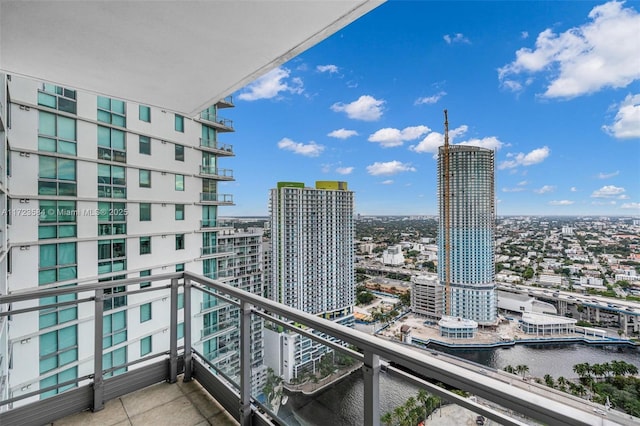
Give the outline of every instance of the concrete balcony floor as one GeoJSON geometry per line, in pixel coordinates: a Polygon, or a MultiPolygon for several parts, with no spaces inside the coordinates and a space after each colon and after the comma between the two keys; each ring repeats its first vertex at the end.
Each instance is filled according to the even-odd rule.
{"type": "Polygon", "coordinates": [[[98,412],[85,411],[54,421],[53,426],[125,426],[170,425],[193,426],[204,426],[211,425],[232,426],[239,425],[210,394],[195,380],[187,383],[182,383],[182,375],[175,384],[159,383],[112,400],[106,402],[104,409],[98,412]]]}

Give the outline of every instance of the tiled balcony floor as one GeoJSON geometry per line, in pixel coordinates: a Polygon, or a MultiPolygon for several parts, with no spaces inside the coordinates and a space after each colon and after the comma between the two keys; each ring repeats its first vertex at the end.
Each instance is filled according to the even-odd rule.
{"type": "Polygon", "coordinates": [[[128,426],[166,425],[197,426],[217,425],[226,426],[239,425],[230,415],[195,380],[184,384],[180,375],[176,384],[160,383],[106,402],[103,410],[96,412],[87,411],[66,417],[54,422],[52,426],[128,426]]]}

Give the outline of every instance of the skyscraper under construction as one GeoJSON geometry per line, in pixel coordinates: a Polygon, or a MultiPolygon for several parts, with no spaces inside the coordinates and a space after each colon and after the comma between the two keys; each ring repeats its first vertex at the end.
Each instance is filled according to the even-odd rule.
{"type": "Polygon", "coordinates": [[[495,286],[494,235],[495,219],[494,154],[492,150],[473,146],[457,145],[450,146],[448,142],[448,123],[445,118],[445,145],[439,148],[438,159],[438,193],[439,211],[438,254],[438,273],[440,283],[445,287],[444,304],[444,315],[472,319],[482,326],[495,323],[497,316],[497,302],[495,286]]]}

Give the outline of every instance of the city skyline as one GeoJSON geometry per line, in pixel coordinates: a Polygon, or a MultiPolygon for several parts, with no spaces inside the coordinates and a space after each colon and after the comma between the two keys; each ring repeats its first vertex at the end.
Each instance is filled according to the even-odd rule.
{"type": "Polygon", "coordinates": [[[237,123],[237,132],[222,141],[233,144],[239,160],[234,163],[236,182],[224,183],[235,196],[235,207],[224,215],[267,215],[269,180],[348,180],[356,196],[356,212],[365,215],[437,215],[435,152],[442,143],[444,108],[449,109],[452,144],[469,144],[496,150],[497,215],[638,215],[640,211],[640,131],[639,44],[621,42],[634,39],[640,19],[637,3],[608,2],[550,3],[496,3],[389,2],[233,95],[236,108],[229,116],[237,123]]]}

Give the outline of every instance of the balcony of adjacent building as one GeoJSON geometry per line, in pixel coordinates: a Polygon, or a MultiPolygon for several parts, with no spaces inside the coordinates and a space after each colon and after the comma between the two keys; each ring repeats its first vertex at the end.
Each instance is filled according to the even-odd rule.
{"type": "Polygon", "coordinates": [[[220,143],[215,139],[208,139],[200,138],[200,148],[206,151],[214,153],[218,156],[230,157],[235,155],[233,149],[233,145],[220,143]]]}
{"type": "Polygon", "coordinates": [[[222,220],[215,218],[212,219],[204,219],[200,221],[200,229],[204,231],[214,230],[218,230],[233,229],[234,225],[234,221],[222,220]]]}
{"type": "MultiPolygon", "coordinates": [[[[388,422],[389,402],[407,390],[426,398],[413,409],[429,408],[430,417],[424,424],[473,424],[479,416],[504,425],[546,424],[555,425],[592,425],[637,424],[636,419],[593,403],[535,383],[523,382],[520,377],[435,353],[390,342],[202,276],[187,272],[175,273],[102,282],[88,280],[77,285],[28,290],[0,296],[0,315],[8,324],[0,332],[22,328],[24,334],[0,336],[10,345],[2,361],[0,399],[0,425],[172,424],[191,425],[207,424],[276,425],[307,423],[312,424],[352,424],[377,425],[388,422]],[[292,381],[284,389],[274,390],[274,374],[261,375],[255,360],[260,347],[254,328],[257,322],[264,323],[263,333],[280,333],[307,338],[322,347],[318,370],[328,370],[326,378],[316,372],[315,363],[309,365],[316,380],[292,381]],[[50,353],[40,352],[44,331],[39,331],[38,317],[76,307],[78,316],[51,329],[58,333],[63,327],[80,326],[87,332],[65,346],[58,345],[53,353],[58,367],[43,370],[43,361],[50,353]],[[147,322],[149,329],[133,327],[142,309],[133,299],[142,295],[153,301],[158,316],[147,322]],[[110,317],[120,310],[129,317],[124,338],[115,342],[115,324],[110,317]],[[214,315],[218,322],[203,321],[205,311],[219,308],[234,310],[226,316],[214,315]],[[343,403],[349,403],[348,419],[336,420],[336,412],[343,403]],[[127,296],[129,302],[114,310],[108,299],[127,296]],[[209,335],[224,332],[216,346],[206,344],[209,335]],[[117,359],[109,355],[123,347],[130,356],[117,359]],[[356,392],[346,397],[342,383],[351,384],[356,392]],[[344,380],[333,387],[330,382],[343,373],[344,380]],[[110,291],[114,286],[125,290],[111,295],[110,291]],[[61,374],[73,368],[74,375],[61,374]],[[73,356],[62,355],[69,348],[73,356]],[[144,344],[150,335],[152,344],[144,344]]],[[[411,423],[425,418],[413,415],[411,423]]],[[[406,421],[398,417],[393,424],[406,421]]],[[[264,363],[273,361],[265,355],[264,363]]]]}
{"type": "Polygon", "coordinates": [[[200,249],[202,258],[208,258],[229,256],[234,254],[235,252],[233,245],[223,244],[217,244],[217,245],[202,247],[200,249]]]}
{"type": "Polygon", "coordinates": [[[231,169],[219,168],[214,166],[204,165],[200,165],[200,170],[199,172],[201,176],[211,179],[221,181],[234,181],[233,170],[231,169]]]}
{"type": "Polygon", "coordinates": [[[219,109],[224,108],[230,108],[235,107],[234,103],[233,102],[233,97],[234,96],[230,95],[216,103],[216,107],[219,109]]]}
{"type": "Polygon", "coordinates": [[[216,111],[206,110],[201,112],[199,116],[199,120],[205,124],[213,127],[219,132],[234,132],[235,130],[233,126],[233,120],[225,118],[219,116],[216,111]]]}
{"type": "Polygon", "coordinates": [[[200,204],[212,205],[225,206],[234,206],[233,198],[233,194],[223,194],[203,192],[200,195],[200,204]]]}

